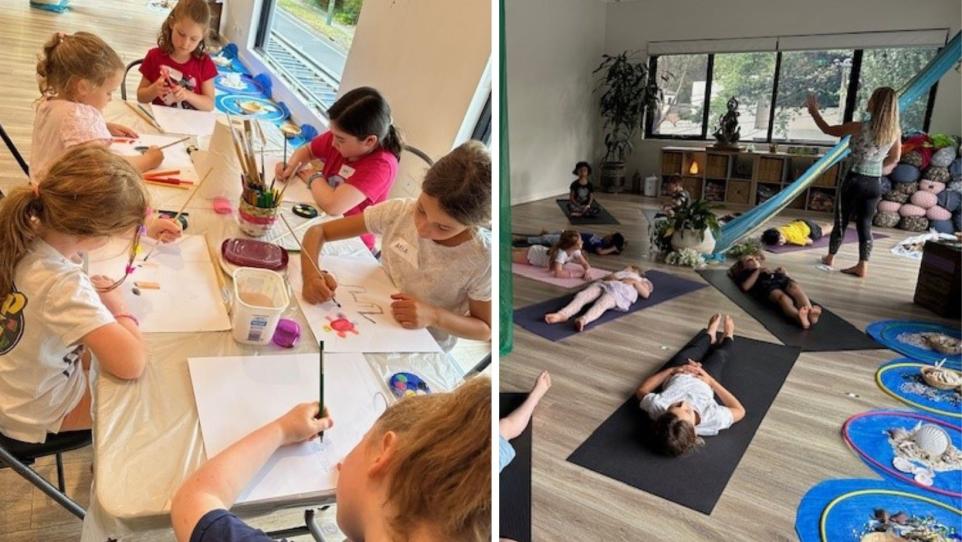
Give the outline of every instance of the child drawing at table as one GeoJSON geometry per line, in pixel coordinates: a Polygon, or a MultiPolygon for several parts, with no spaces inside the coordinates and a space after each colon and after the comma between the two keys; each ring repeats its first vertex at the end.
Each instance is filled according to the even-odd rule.
{"type": "MultiPolygon", "coordinates": [[[[287,180],[297,171],[304,180],[317,205],[328,215],[359,216],[368,208],[386,200],[394,183],[403,146],[399,132],[392,122],[391,109],[384,97],[373,87],[360,87],[347,92],[328,109],[330,129],[295,151],[290,157],[286,166],[278,164],[276,174],[279,180],[287,180]]],[[[374,235],[365,233],[361,238],[370,249],[374,250],[374,235]]]]}
{"type": "Polygon", "coordinates": [[[586,305],[591,304],[590,308],[580,317],[575,320],[575,328],[580,332],[590,323],[596,320],[607,311],[613,309],[624,312],[640,297],[646,299],[650,296],[653,290],[653,285],[638,266],[630,265],[620,271],[611,274],[592,284],[577,294],[570,303],[557,312],[546,314],[545,319],[546,323],[551,324],[566,322],[573,316],[579,313],[586,305]]]}
{"type": "Polygon", "coordinates": [[[778,267],[773,271],[763,266],[764,256],[760,254],[742,256],[729,270],[730,277],[738,284],[740,289],[764,301],[777,305],[785,315],[800,325],[803,329],[807,329],[818,322],[822,313],[822,308],[812,303],[799,284],[788,276],[784,268],[778,267]]]}
{"type": "Polygon", "coordinates": [[[164,22],[157,40],[157,47],[148,51],[139,69],[142,78],[137,90],[138,102],[208,111],[214,110],[215,91],[214,80],[218,70],[207,52],[206,38],[211,18],[210,8],[205,0],[179,0],[164,22]]]}
{"type": "MultiPolygon", "coordinates": [[[[389,540],[487,542],[491,537],[491,441],[490,418],[491,382],[485,377],[473,377],[452,392],[402,398],[386,410],[349,454],[339,462],[336,493],[338,527],[350,541],[385,541],[389,540]]],[[[298,405],[282,416],[246,436],[209,460],[183,483],[171,503],[171,519],[178,542],[273,541],[265,533],[250,526],[228,511],[242,491],[279,447],[309,440],[335,425],[327,409],[322,418],[315,418],[321,410],[317,402],[298,405]]]]}
{"type": "Polygon", "coordinates": [[[578,232],[571,230],[566,230],[561,232],[557,242],[549,248],[542,245],[533,245],[529,247],[512,249],[512,262],[526,264],[547,269],[556,278],[569,278],[584,277],[591,267],[587,259],[582,252],[583,241],[581,236],[578,232]],[[582,265],[583,271],[567,270],[564,266],[570,261],[582,265]]]}
{"type": "MultiPolygon", "coordinates": [[[[45,45],[36,67],[41,96],[36,105],[36,113],[33,126],[30,160],[31,179],[34,183],[43,178],[51,164],[69,148],[82,144],[94,142],[108,147],[114,136],[136,138],[138,134],[126,126],[106,122],[102,113],[123,79],[124,65],[117,53],[98,36],[83,31],[70,35],[58,31],[45,45]]],[[[142,155],[125,158],[141,172],[159,167],[163,160],[163,152],[153,146],[142,155]]]]}
{"type": "MultiPolygon", "coordinates": [[[[445,350],[450,350],[458,337],[486,341],[491,337],[491,241],[489,228],[491,191],[490,156],[482,144],[472,141],[458,147],[439,160],[427,171],[419,198],[393,199],[367,208],[364,212],[313,226],[305,234],[301,256],[304,299],[310,303],[320,303],[331,299],[337,286],[335,278],[329,273],[318,274],[311,263],[325,242],[378,233],[382,238],[381,263],[399,292],[392,295],[391,314],[406,329],[427,328],[445,350]]],[[[322,260],[317,268],[324,270],[322,260]]]]}
{"type": "Polygon", "coordinates": [[[137,379],[146,365],[146,350],[137,319],[128,311],[117,283],[102,276],[88,277],[74,260],[79,253],[102,247],[112,235],[132,238],[131,263],[137,249],[147,210],[147,193],[136,170],[119,157],[96,145],[69,150],[38,184],[15,189],[0,202],[0,388],[0,434],[25,442],[44,443],[48,434],[91,428],[91,398],[86,372],[92,355],[96,359],[101,371],[122,379],[137,379]]]}

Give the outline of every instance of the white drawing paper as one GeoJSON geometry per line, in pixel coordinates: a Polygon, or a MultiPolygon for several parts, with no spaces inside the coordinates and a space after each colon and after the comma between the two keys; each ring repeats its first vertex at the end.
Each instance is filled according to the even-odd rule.
{"type": "MultiPolygon", "coordinates": [[[[170,176],[188,180],[196,180],[196,174],[191,156],[187,151],[188,140],[163,149],[164,159],[158,170],[171,169],[181,169],[180,174],[170,176]]],[[[142,153],[135,148],[142,146],[147,147],[154,146],[161,147],[179,140],[185,136],[158,135],[154,134],[140,134],[137,139],[130,141],[114,141],[110,147],[111,151],[122,156],[137,156],[142,153]]]]}
{"type": "MultiPolygon", "coordinates": [[[[206,454],[210,458],[251,432],[281,416],[300,403],[319,401],[319,361],[318,354],[191,358],[188,363],[206,454]]],[[[331,491],[336,487],[337,473],[336,465],[360,442],[367,431],[386,408],[388,400],[374,373],[360,354],[324,354],[324,402],[335,424],[324,435],[324,439],[284,447],[275,452],[238,498],[238,502],[253,502],[299,495],[331,491]]]]}
{"type": "Polygon", "coordinates": [[[214,111],[204,111],[190,110],[151,104],[151,111],[157,123],[165,133],[204,136],[209,136],[213,134],[216,117],[214,111]]]}
{"type": "Polygon", "coordinates": [[[327,351],[336,352],[388,353],[397,352],[440,352],[440,346],[426,329],[409,330],[402,327],[391,314],[391,295],[398,291],[378,262],[371,260],[322,255],[322,267],[334,274],[338,282],[335,297],[342,307],[338,307],[331,301],[316,305],[309,304],[303,299],[300,257],[291,257],[289,264],[288,278],[295,295],[316,339],[325,341],[327,351]]]}
{"type": "MultiPolygon", "coordinates": [[[[185,236],[167,246],[145,238],[141,251],[134,263],[136,269],[119,288],[132,314],[138,318],[142,332],[197,332],[230,330],[231,323],[222,299],[205,238],[197,235],[185,236]],[[159,283],[159,289],[137,288],[135,283],[143,281],[159,283]]],[[[113,279],[122,278],[127,264],[131,238],[114,238],[105,246],[88,255],[88,275],[104,275],[113,279]]]]}

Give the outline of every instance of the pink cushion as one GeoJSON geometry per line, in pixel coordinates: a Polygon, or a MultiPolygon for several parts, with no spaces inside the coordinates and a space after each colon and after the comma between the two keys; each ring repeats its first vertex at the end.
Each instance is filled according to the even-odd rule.
{"type": "Polygon", "coordinates": [[[899,210],[899,214],[903,217],[924,217],[926,213],[925,209],[916,205],[910,204],[906,204],[901,206],[899,210]]]}
{"type": "Polygon", "coordinates": [[[934,221],[941,221],[950,220],[952,216],[951,212],[944,208],[937,206],[929,208],[926,212],[926,216],[929,220],[934,221]]]}
{"type": "Polygon", "coordinates": [[[945,188],[945,183],[934,181],[928,179],[924,179],[919,182],[919,189],[925,191],[937,194],[941,193],[945,188]]]}
{"type": "Polygon", "coordinates": [[[898,213],[899,208],[903,205],[897,202],[884,200],[879,203],[877,208],[879,212],[898,213]]]}
{"type": "Polygon", "coordinates": [[[924,209],[928,209],[937,205],[937,195],[931,192],[919,190],[910,197],[911,204],[915,205],[924,209]]]}

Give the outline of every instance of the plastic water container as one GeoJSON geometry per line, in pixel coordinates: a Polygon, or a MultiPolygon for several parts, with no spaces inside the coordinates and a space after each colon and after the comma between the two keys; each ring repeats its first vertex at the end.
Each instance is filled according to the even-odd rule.
{"type": "Polygon", "coordinates": [[[653,175],[645,178],[644,189],[643,196],[649,197],[653,197],[657,196],[658,186],[658,177],[653,175]]]}
{"type": "Polygon", "coordinates": [[[276,272],[259,268],[240,267],[233,272],[234,298],[232,313],[232,335],[237,342],[245,344],[264,345],[271,341],[281,316],[290,301],[288,289],[283,277],[276,272]]]}

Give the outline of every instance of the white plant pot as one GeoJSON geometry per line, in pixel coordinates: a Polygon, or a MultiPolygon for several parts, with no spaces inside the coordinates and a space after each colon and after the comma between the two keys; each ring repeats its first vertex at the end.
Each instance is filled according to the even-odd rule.
{"type": "Polygon", "coordinates": [[[711,253],[716,245],[716,241],[710,229],[706,229],[703,231],[688,229],[675,231],[672,235],[671,240],[671,245],[673,249],[677,251],[686,248],[691,248],[701,254],[711,253]]]}

